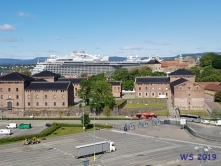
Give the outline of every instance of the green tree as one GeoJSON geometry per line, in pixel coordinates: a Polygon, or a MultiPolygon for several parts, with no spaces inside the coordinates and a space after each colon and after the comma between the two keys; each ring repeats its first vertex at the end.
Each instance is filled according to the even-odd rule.
{"type": "Polygon", "coordinates": [[[87,128],[90,123],[90,119],[88,114],[84,114],[84,116],[81,116],[81,120],[82,126],[83,124],[86,129],[87,129],[87,128]]]}
{"type": "Polygon", "coordinates": [[[134,75],[135,77],[140,76],[151,76],[152,74],[152,69],[147,66],[144,66],[140,68],[138,73],[140,74],[138,75],[134,75]]]}
{"type": "Polygon", "coordinates": [[[201,67],[210,66],[212,65],[213,58],[217,55],[213,53],[209,53],[205,55],[203,55],[200,59],[200,65],[201,67]]]}
{"type": "Polygon", "coordinates": [[[156,71],[152,73],[152,76],[167,76],[167,74],[163,72],[160,72],[156,71]]]}
{"type": "Polygon", "coordinates": [[[221,90],[220,90],[216,92],[214,96],[214,101],[217,102],[221,102],[221,90]]]}
{"type": "Polygon", "coordinates": [[[82,73],[80,76],[84,78],[85,77],[87,77],[87,73],[82,73]]]}
{"type": "Polygon", "coordinates": [[[27,76],[31,76],[31,74],[30,70],[27,69],[22,67],[17,67],[13,69],[12,68],[12,72],[17,72],[27,76]]]}
{"type": "Polygon", "coordinates": [[[79,97],[84,100],[88,101],[88,102],[85,103],[88,104],[90,97],[91,89],[91,81],[89,80],[82,80],[80,83],[80,88],[77,92],[79,97]]]}
{"type": "Polygon", "coordinates": [[[107,117],[110,117],[111,115],[111,109],[107,106],[105,106],[102,113],[107,117]]]}
{"type": "Polygon", "coordinates": [[[109,108],[113,108],[115,104],[115,100],[112,93],[111,84],[105,81],[100,80],[98,81],[92,81],[91,83],[91,87],[90,98],[91,96],[90,107],[92,109],[96,109],[96,114],[100,114],[105,106],[108,106],[109,108]]]}
{"type": "Polygon", "coordinates": [[[113,79],[117,81],[119,81],[128,80],[129,78],[129,74],[128,69],[124,68],[120,68],[120,69],[115,70],[113,74],[113,79]]]}
{"type": "Polygon", "coordinates": [[[214,68],[221,69],[221,55],[215,55],[212,61],[212,65],[214,68]]]}
{"type": "Polygon", "coordinates": [[[134,80],[127,80],[122,82],[122,86],[124,90],[133,90],[134,88],[134,80]]]}
{"type": "Polygon", "coordinates": [[[189,70],[188,68],[188,71],[196,75],[196,77],[200,77],[201,74],[200,69],[199,67],[195,66],[193,68],[192,66],[189,70]]]}
{"type": "Polygon", "coordinates": [[[212,111],[210,115],[211,117],[216,119],[221,118],[221,110],[217,109],[216,109],[212,110],[212,111]]]}

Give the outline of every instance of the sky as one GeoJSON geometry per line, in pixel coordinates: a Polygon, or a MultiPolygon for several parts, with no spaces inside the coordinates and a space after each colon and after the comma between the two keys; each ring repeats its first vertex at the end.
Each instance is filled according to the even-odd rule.
{"type": "Polygon", "coordinates": [[[61,56],[68,55],[73,51],[84,51],[89,54],[104,56],[114,56],[125,57],[129,55],[138,55],[139,57],[156,56],[165,57],[188,53],[215,52],[221,52],[221,0],[215,0],[212,1],[208,0],[15,0],[0,0],[0,58],[31,59],[38,57],[48,57],[53,54],[61,56]]]}

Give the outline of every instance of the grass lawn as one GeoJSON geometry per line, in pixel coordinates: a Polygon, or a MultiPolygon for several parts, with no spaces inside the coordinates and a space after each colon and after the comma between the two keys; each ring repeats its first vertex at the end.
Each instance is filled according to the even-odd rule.
{"type": "Polygon", "coordinates": [[[198,115],[202,117],[204,116],[208,116],[208,114],[203,110],[180,110],[180,114],[185,114],[198,115]]]}
{"type": "Polygon", "coordinates": [[[221,102],[217,102],[220,104],[221,106],[221,102]]]}
{"type": "Polygon", "coordinates": [[[165,102],[154,102],[152,103],[128,103],[123,107],[126,108],[141,108],[156,107],[167,106],[167,103],[165,102]]]}
{"type": "MultiPolygon", "coordinates": [[[[62,127],[60,128],[54,132],[50,135],[44,138],[50,138],[60,136],[74,134],[83,132],[83,127],[62,127]],[[58,134],[55,134],[56,133],[58,134]]],[[[93,128],[89,129],[88,129],[84,132],[92,131],[95,129],[93,128]]]]}
{"type": "Polygon", "coordinates": [[[162,109],[164,110],[153,111],[153,113],[157,114],[159,116],[169,116],[169,111],[166,109],[162,109]]]}

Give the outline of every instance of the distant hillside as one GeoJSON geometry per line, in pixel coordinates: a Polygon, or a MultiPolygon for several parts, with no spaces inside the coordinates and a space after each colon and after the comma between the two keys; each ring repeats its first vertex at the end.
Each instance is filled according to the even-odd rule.
{"type": "Polygon", "coordinates": [[[4,58],[0,58],[0,65],[5,65],[20,64],[18,65],[23,64],[35,64],[39,61],[46,61],[44,60],[48,57],[36,57],[38,58],[30,59],[18,59],[4,58]]]}
{"type": "MultiPolygon", "coordinates": [[[[34,65],[39,61],[46,61],[44,60],[48,58],[49,57],[37,57],[33,59],[20,59],[4,58],[0,58],[0,65],[9,65],[16,64],[20,65],[25,64],[34,64],[34,65]]],[[[209,52],[204,52],[206,53],[194,53],[182,54],[183,57],[190,56],[192,56],[196,61],[198,57],[199,58],[203,55],[207,54],[209,52]]],[[[124,57],[112,56],[114,57],[109,57],[109,61],[123,61],[127,59],[128,58],[124,57]]],[[[160,57],[160,59],[167,60],[174,60],[175,58],[179,58],[180,55],[177,55],[173,57],[160,57]]],[[[148,56],[147,57],[143,57],[140,59],[144,59],[149,58],[148,56]]],[[[220,51],[215,53],[221,55],[220,51]]]]}

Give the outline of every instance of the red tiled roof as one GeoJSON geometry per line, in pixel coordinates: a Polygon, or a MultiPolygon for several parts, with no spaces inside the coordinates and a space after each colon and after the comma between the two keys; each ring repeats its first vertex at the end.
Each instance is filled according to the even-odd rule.
{"type": "Polygon", "coordinates": [[[215,85],[213,86],[218,85],[221,83],[217,82],[196,82],[199,84],[204,86],[205,87],[208,85],[215,85]]]}
{"type": "Polygon", "coordinates": [[[161,67],[175,66],[188,66],[188,64],[184,62],[180,63],[179,61],[164,61],[161,63],[161,67]]]}
{"type": "Polygon", "coordinates": [[[206,90],[214,91],[218,91],[221,90],[221,85],[218,85],[210,84],[206,86],[205,89],[206,90]]]}

